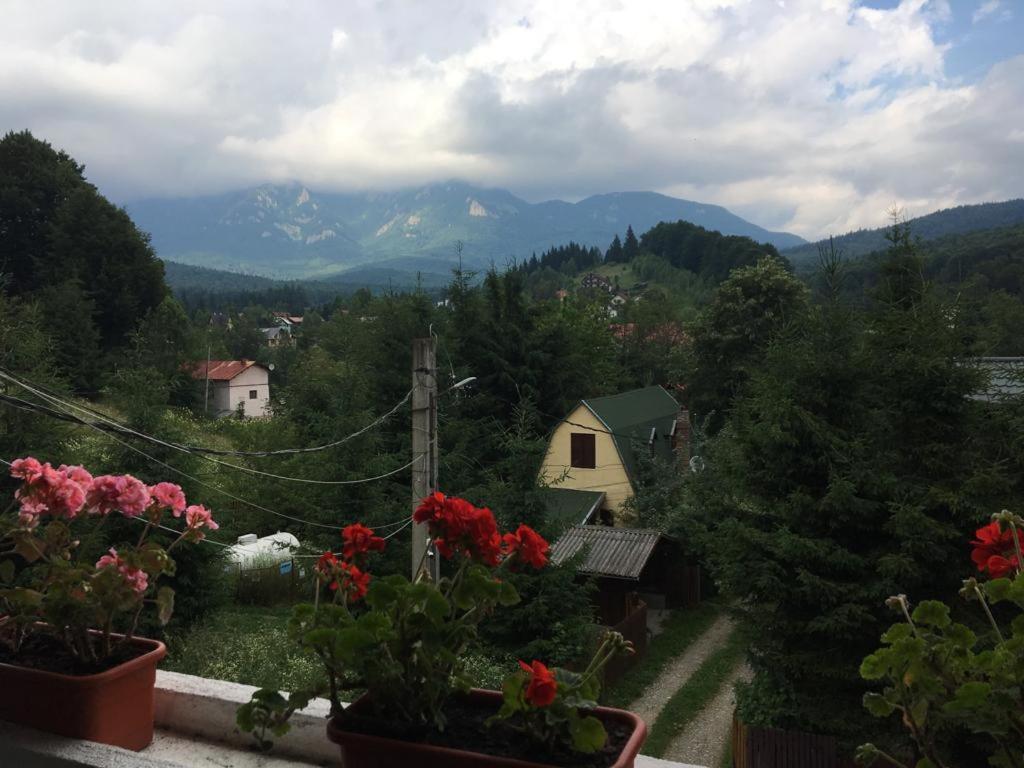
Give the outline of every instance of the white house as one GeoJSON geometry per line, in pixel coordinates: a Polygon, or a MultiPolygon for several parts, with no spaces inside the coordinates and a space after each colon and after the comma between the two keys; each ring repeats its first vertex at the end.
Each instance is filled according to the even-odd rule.
{"type": "Polygon", "coordinates": [[[193,370],[193,378],[209,383],[209,396],[207,402],[207,412],[218,417],[240,414],[244,418],[256,418],[268,416],[270,395],[269,384],[269,370],[262,365],[250,360],[212,360],[198,363],[193,370]]]}

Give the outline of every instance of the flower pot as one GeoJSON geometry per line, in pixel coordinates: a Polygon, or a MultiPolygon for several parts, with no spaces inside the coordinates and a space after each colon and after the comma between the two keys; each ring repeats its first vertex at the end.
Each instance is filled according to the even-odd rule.
{"type": "Polygon", "coordinates": [[[149,745],[153,736],[154,689],[157,663],[166,655],[166,646],[158,641],[134,637],[130,644],[146,651],[139,656],[101,673],[75,676],[0,663],[0,719],[67,737],[103,743],[138,751],[149,745]]]}
{"type": "MultiPolygon", "coordinates": [[[[345,729],[345,721],[336,717],[328,721],[327,730],[328,738],[340,746],[343,766],[347,768],[513,768],[551,768],[552,764],[533,762],[527,759],[512,758],[420,742],[364,734],[345,729]]],[[[635,759],[646,736],[646,726],[640,718],[630,712],[610,708],[598,707],[593,713],[608,726],[615,723],[627,726],[629,734],[626,744],[610,768],[633,768],[635,759]]],[[[469,703],[496,712],[502,702],[502,694],[496,691],[473,689],[468,696],[469,703]]],[[[357,713],[369,710],[369,701],[364,695],[348,708],[357,713]]]]}

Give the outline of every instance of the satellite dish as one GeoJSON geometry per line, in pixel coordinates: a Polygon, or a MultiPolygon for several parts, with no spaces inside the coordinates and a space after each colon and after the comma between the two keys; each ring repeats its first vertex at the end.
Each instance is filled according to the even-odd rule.
{"type": "Polygon", "coordinates": [[[271,372],[275,370],[275,365],[274,363],[270,363],[268,367],[271,372]]]}
{"type": "Polygon", "coordinates": [[[689,467],[691,472],[698,473],[704,470],[706,465],[701,456],[695,455],[689,459],[689,467]]]}

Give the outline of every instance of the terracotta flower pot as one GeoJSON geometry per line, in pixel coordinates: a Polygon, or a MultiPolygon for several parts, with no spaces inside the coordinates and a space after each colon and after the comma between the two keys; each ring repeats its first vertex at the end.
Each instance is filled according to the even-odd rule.
{"type": "Polygon", "coordinates": [[[134,637],[131,644],[145,651],[142,655],[103,672],[89,675],[75,676],[0,663],[0,719],[63,736],[113,745],[136,751],[143,749],[151,743],[153,735],[154,688],[157,663],[166,655],[166,646],[158,641],[134,637]]]}
{"type": "MultiPolygon", "coordinates": [[[[328,738],[340,746],[343,766],[350,768],[550,768],[550,764],[533,762],[423,743],[363,734],[344,730],[344,725],[333,718],[327,724],[328,738]]],[[[628,711],[599,707],[593,713],[605,723],[618,722],[628,726],[630,735],[620,754],[610,768],[633,768],[635,759],[646,736],[647,728],[640,718],[628,711]]],[[[502,694],[496,691],[473,689],[469,695],[470,702],[496,711],[502,701],[502,694]]],[[[351,705],[358,712],[369,707],[365,695],[351,705]]]]}

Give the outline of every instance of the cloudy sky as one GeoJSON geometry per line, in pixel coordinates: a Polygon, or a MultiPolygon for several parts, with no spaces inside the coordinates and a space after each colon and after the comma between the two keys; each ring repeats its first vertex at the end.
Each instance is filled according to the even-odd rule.
{"type": "Polygon", "coordinates": [[[300,181],[321,190],[383,189],[455,178],[508,189],[532,201],[555,197],[574,200],[598,192],[650,189],[728,207],[759,224],[812,238],[885,222],[885,210],[895,203],[915,215],[951,205],[1024,196],[1024,0],[302,0],[218,2],[127,0],[0,0],[0,130],[28,128],[86,164],[89,177],[115,201],[216,192],[269,181],[300,181]]]}

